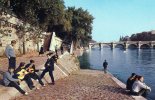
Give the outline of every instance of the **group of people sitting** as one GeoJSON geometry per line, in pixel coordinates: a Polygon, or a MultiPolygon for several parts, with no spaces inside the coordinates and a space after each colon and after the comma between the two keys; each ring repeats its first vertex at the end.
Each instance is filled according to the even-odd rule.
{"type": "Polygon", "coordinates": [[[16,69],[9,67],[8,71],[4,73],[3,78],[3,82],[5,86],[13,87],[15,88],[21,93],[25,95],[29,94],[26,92],[19,86],[21,81],[25,81],[26,82],[28,86],[31,90],[35,88],[34,84],[33,83],[32,79],[37,80],[42,86],[46,86],[45,85],[42,80],[42,79],[47,72],[49,72],[49,74],[51,78],[52,83],[50,84],[54,85],[55,84],[53,75],[54,67],[54,63],[56,60],[55,55],[52,55],[55,53],[48,53],[47,56],[48,58],[45,64],[45,69],[43,69],[43,71],[40,76],[36,73],[40,70],[38,68],[38,71],[35,67],[35,62],[34,60],[30,60],[30,63],[26,64],[23,62],[22,61],[17,69],[16,69]]]}
{"type": "Polygon", "coordinates": [[[147,93],[152,90],[151,89],[151,88],[144,83],[144,77],[139,75],[137,75],[134,73],[133,72],[129,78],[128,78],[126,86],[126,89],[129,90],[132,95],[137,95],[138,96],[142,95],[142,96],[146,97],[147,93]]]}

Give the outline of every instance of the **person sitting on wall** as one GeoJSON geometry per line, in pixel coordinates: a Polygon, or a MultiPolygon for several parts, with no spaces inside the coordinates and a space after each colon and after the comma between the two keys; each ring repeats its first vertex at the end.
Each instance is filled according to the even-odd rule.
{"type": "Polygon", "coordinates": [[[47,56],[48,58],[44,66],[45,66],[45,68],[42,73],[40,77],[42,79],[47,72],[49,72],[49,73],[52,83],[50,84],[54,85],[55,83],[53,74],[54,68],[54,61],[53,57],[54,53],[52,52],[50,53],[48,53],[47,56]]]}
{"type": "Polygon", "coordinates": [[[13,78],[14,74],[13,70],[14,72],[14,69],[13,68],[9,68],[7,72],[4,73],[3,78],[3,82],[5,86],[14,87],[15,88],[21,93],[25,95],[27,95],[29,94],[22,89],[21,88],[18,84],[19,81],[20,83],[20,80],[15,78],[13,78]]]}
{"type": "Polygon", "coordinates": [[[132,73],[130,77],[128,79],[126,83],[126,89],[132,91],[132,88],[133,84],[135,81],[136,74],[134,73],[132,73]]]}
{"type": "Polygon", "coordinates": [[[14,72],[15,73],[14,77],[20,79],[22,82],[24,80],[27,84],[30,89],[32,90],[32,89],[36,87],[34,86],[30,76],[28,72],[26,71],[25,66],[25,62],[21,62],[19,66],[14,72]]]}
{"type": "Polygon", "coordinates": [[[30,63],[25,66],[25,69],[29,72],[29,76],[34,79],[36,80],[37,79],[42,86],[45,86],[41,79],[40,78],[36,73],[38,71],[40,71],[35,69],[35,63],[34,65],[35,61],[34,60],[30,60],[30,63]]]}
{"type": "Polygon", "coordinates": [[[138,76],[136,76],[136,81],[134,83],[132,87],[132,93],[133,95],[137,95],[137,96],[141,95],[145,97],[146,97],[146,96],[149,90],[150,92],[151,90],[152,89],[143,82],[144,80],[145,79],[141,76],[136,75],[138,76]]]}

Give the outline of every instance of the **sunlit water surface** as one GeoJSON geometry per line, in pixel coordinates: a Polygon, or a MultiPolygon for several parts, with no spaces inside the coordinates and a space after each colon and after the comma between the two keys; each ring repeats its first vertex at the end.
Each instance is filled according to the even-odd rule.
{"type": "Polygon", "coordinates": [[[144,80],[146,84],[150,86],[152,90],[150,94],[148,95],[148,99],[150,99],[155,100],[155,49],[136,49],[130,50],[132,49],[128,49],[125,51],[121,49],[117,48],[116,48],[112,50],[109,48],[101,48],[103,49],[96,48],[92,48],[92,49],[88,51],[83,53],[83,55],[79,57],[81,65],[81,68],[88,69],[93,69],[102,70],[103,68],[103,66],[102,65],[104,60],[106,59],[109,65],[108,66],[108,70],[116,77],[125,83],[127,79],[133,72],[139,75],[140,75],[144,76],[144,80]]]}

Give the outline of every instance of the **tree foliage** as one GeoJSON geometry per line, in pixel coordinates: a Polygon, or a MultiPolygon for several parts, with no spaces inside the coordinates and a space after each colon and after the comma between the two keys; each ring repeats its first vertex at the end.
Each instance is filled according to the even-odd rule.
{"type": "Polygon", "coordinates": [[[8,7],[16,14],[18,18],[22,19],[25,23],[25,24],[28,23],[32,25],[30,26],[34,26],[40,28],[41,30],[50,32],[54,31],[56,32],[58,36],[62,36],[64,38],[66,37],[70,37],[71,40],[75,42],[75,44],[78,43],[87,44],[89,40],[91,40],[92,29],[93,17],[88,11],[81,8],[70,7],[66,8],[65,9],[64,1],[62,0],[1,0],[0,4],[8,7]],[[65,36],[64,37],[63,35],[58,33],[62,33],[63,32],[65,36]]]}
{"type": "Polygon", "coordinates": [[[35,26],[39,26],[41,28],[46,31],[51,30],[51,27],[52,29],[54,25],[58,25],[63,23],[64,8],[65,7],[64,4],[63,0],[11,0],[10,7],[16,15],[24,21],[29,23],[35,26]]]}
{"type": "Polygon", "coordinates": [[[80,41],[82,44],[86,44],[87,41],[91,40],[92,28],[93,19],[94,19],[92,15],[90,14],[89,13],[87,10],[84,10],[81,8],[76,9],[75,7],[68,7],[67,11],[65,12],[72,17],[70,18],[72,19],[69,19],[71,23],[72,28],[71,32],[72,40],[77,43],[78,42],[80,41]]]}

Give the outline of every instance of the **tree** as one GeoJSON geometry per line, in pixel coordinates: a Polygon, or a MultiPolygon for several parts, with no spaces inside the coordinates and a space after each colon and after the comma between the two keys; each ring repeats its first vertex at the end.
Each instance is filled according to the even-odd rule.
{"type": "MultiPolygon", "coordinates": [[[[18,18],[22,19],[24,23],[28,23],[31,24],[32,27],[37,27],[42,30],[47,32],[51,32],[55,31],[57,36],[67,39],[67,38],[74,42],[75,47],[80,44],[84,44],[86,45],[92,37],[91,35],[92,33],[92,29],[93,17],[87,10],[83,10],[82,8],[69,7],[66,9],[65,10],[64,1],[62,0],[2,0],[2,2],[0,2],[2,5],[6,5],[7,4],[10,9],[16,14],[18,18]],[[62,33],[64,34],[59,34],[62,33]]],[[[25,29],[24,27],[21,31],[22,33],[27,31],[25,29]]]]}
{"type": "Polygon", "coordinates": [[[11,0],[11,5],[10,7],[16,15],[24,21],[30,23],[32,25],[37,26],[41,28],[45,31],[51,31],[55,30],[53,28],[54,25],[58,25],[63,24],[64,10],[64,6],[65,8],[63,0],[11,0]]]}
{"type": "Polygon", "coordinates": [[[26,41],[33,40],[34,43],[37,44],[37,50],[39,50],[39,42],[41,42],[41,39],[45,38],[44,37],[42,33],[44,32],[37,27],[30,26],[30,24],[26,24],[22,26],[19,26],[17,29],[17,35],[22,43],[23,47],[22,45],[23,49],[23,51],[22,51],[24,55],[26,53],[26,49],[25,44],[26,41]]]}
{"type": "Polygon", "coordinates": [[[68,7],[67,11],[72,17],[70,18],[72,18],[71,22],[72,28],[71,34],[72,40],[74,43],[75,48],[80,44],[79,41],[83,41],[82,44],[86,43],[87,40],[88,42],[91,38],[92,31],[92,27],[93,19],[94,19],[92,15],[91,16],[87,10],[84,10],[81,8],[76,9],[75,7],[68,7]]]}
{"type": "Polygon", "coordinates": [[[7,6],[5,7],[10,7],[10,1],[12,0],[1,0],[0,3],[0,5],[7,6]]]}

